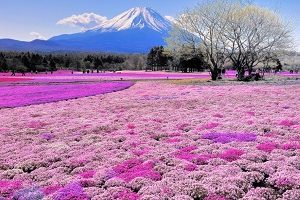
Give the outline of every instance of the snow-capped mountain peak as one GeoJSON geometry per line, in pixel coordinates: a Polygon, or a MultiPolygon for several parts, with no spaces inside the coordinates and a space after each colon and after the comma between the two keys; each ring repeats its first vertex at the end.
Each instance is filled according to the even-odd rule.
{"type": "Polygon", "coordinates": [[[170,21],[165,18],[155,11],[153,9],[144,7],[136,7],[124,12],[96,27],[94,30],[99,30],[104,32],[109,31],[118,31],[130,29],[134,29],[139,28],[137,29],[149,28],[154,30],[158,32],[165,32],[169,30],[171,26],[171,25],[170,21]]]}
{"type": "MultiPolygon", "coordinates": [[[[94,14],[92,19],[90,15],[85,16],[74,16],[77,18],[87,18],[89,23],[92,21],[98,23],[97,27],[76,33],[59,35],[51,38],[45,41],[38,41],[26,42],[7,40],[0,41],[0,49],[7,50],[34,51],[71,51],[94,52],[107,52],[130,53],[147,53],[153,46],[162,46],[166,45],[165,37],[168,37],[171,26],[170,17],[164,17],[150,8],[139,7],[133,8],[111,19],[106,18],[102,19],[97,16],[97,21],[94,14]]],[[[61,23],[66,23],[73,20],[69,19],[61,23]]]]}

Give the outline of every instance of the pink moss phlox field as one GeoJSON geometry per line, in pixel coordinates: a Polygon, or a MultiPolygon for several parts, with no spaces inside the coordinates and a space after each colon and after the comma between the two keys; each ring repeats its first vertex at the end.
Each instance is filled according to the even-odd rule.
{"type": "Polygon", "coordinates": [[[40,104],[52,102],[77,98],[90,96],[109,93],[126,89],[134,84],[131,82],[104,82],[100,83],[78,84],[47,85],[35,85],[13,86],[4,86],[0,87],[0,108],[11,107],[17,107],[31,105],[36,104],[40,104]]]}
{"type": "Polygon", "coordinates": [[[84,200],[88,199],[95,200],[158,200],[162,199],[181,200],[203,199],[208,200],[226,200],[241,199],[246,200],[261,199],[300,200],[300,96],[300,84],[259,84],[255,83],[217,86],[172,84],[165,81],[139,81],[127,89],[116,92],[64,101],[13,108],[2,108],[0,118],[0,199],[11,199],[15,197],[26,197],[49,200],[84,200]]]}

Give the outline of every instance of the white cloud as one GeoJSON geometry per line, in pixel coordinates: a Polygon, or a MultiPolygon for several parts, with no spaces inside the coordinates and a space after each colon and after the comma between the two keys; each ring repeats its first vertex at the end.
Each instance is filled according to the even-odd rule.
{"type": "Polygon", "coordinates": [[[45,40],[45,37],[39,33],[37,32],[31,32],[30,35],[34,38],[32,39],[36,39],[45,40]]]}
{"type": "Polygon", "coordinates": [[[165,16],[166,19],[172,23],[176,23],[176,19],[172,16],[165,16]]]}
{"type": "Polygon", "coordinates": [[[84,14],[77,15],[73,15],[69,17],[62,19],[57,22],[58,25],[67,25],[75,27],[79,27],[83,30],[85,30],[90,29],[99,25],[106,21],[107,21],[107,17],[98,15],[94,13],[82,13],[84,14]]]}

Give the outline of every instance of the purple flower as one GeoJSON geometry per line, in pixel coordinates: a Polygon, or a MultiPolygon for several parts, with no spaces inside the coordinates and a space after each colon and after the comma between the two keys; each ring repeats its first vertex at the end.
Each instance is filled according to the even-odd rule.
{"type": "Polygon", "coordinates": [[[49,141],[50,140],[52,140],[55,136],[51,133],[44,133],[40,135],[41,138],[49,141]]]}
{"type": "Polygon", "coordinates": [[[257,136],[255,134],[251,133],[205,133],[207,134],[203,134],[202,137],[204,139],[208,139],[214,141],[212,142],[220,143],[224,143],[222,144],[233,142],[233,141],[240,142],[248,142],[255,141],[257,136]]]}
{"type": "Polygon", "coordinates": [[[31,188],[26,188],[18,191],[14,194],[13,199],[14,200],[42,200],[44,196],[44,193],[39,189],[41,188],[35,187],[29,187],[31,188]]]}
{"type": "Polygon", "coordinates": [[[89,197],[84,193],[83,189],[80,184],[76,183],[72,183],[72,184],[67,185],[63,188],[57,191],[55,195],[54,196],[54,200],[89,200],[89,197]]]}
{"type": "MultiPolygon", "coordinates": [[[[25,106],[29,105],[40,104],[59,101],[71,99],[109,93],[118,91],[126,89],[132,86],[134,82],[123,81],[121,82],[104,82],[100,83],[78,84],[64,84],[56,85],[52,84],[44,85],[39,85],[35,84],[23,86],[7,86],[1,87],[0,94],[0,108],[25,106]]],[[[35,128],[35,124],[32,124],[33,128],[35,128]]]]}

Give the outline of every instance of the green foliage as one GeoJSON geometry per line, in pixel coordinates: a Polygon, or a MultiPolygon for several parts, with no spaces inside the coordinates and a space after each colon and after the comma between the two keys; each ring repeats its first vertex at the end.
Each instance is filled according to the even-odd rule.
{"type": "Polygon", "coordinates": [[[164,47],[162,46],[156,46],[158,47],[153,47],[150,51],[147,57],[147,69],[154,70],[152,71],[159,70],[166,70],[168,65],[168,62],[171,58],[164,49],[164,47]]]}
{"type": "Polygon", "coordinates": [[[193,53],[188,52],[182,53],[175,55],[171,55],[171,53],[165,50],[164,47],[160,46],[158,47],[153,47],[150,51],[147,57],[147,69],[155,71],[156,70],[168,70],[181,71],[186,73],[189,72],[199,71],[203,71],[209,67],[207,63],[204,58],[203,54],[200,52],[191,52],[193,53]]]}

